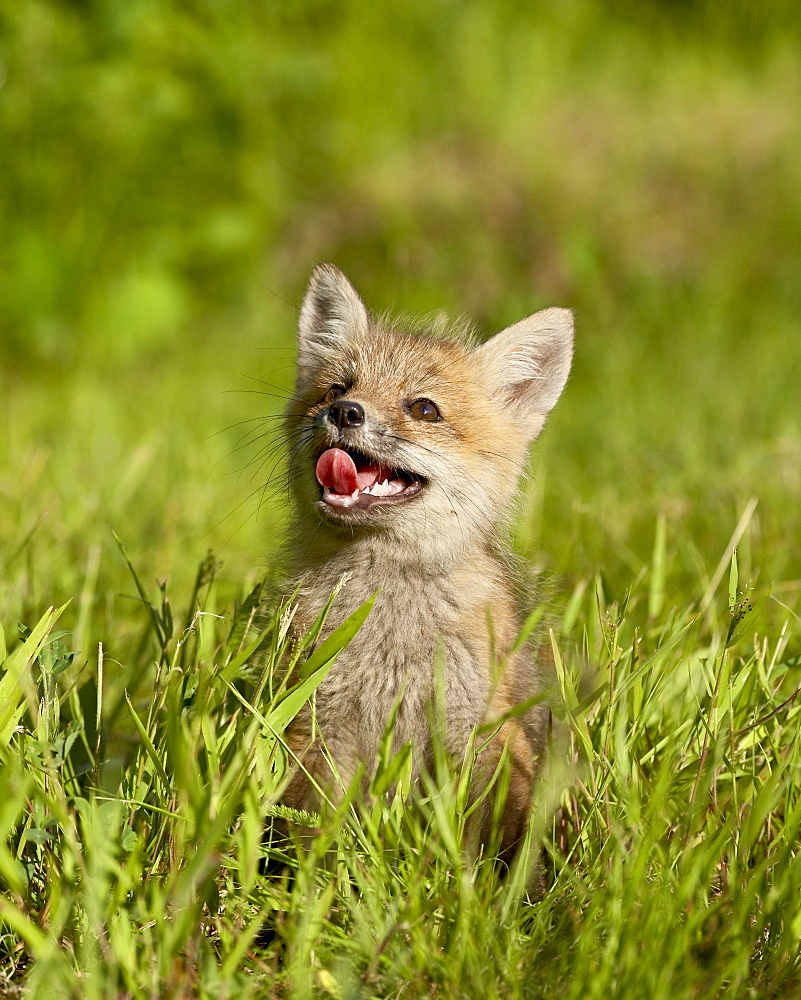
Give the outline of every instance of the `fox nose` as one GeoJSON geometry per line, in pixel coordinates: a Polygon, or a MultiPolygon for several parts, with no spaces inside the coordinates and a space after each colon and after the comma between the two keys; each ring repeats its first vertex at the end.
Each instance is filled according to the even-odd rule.
{"type": "Polygon", "coordinates": [[[363,407],[358,402],[343,400],[337,400],[329,404],[328,411],[328,419],[341,429],[358,426],[364,423],[365,415],[363,407]]]}

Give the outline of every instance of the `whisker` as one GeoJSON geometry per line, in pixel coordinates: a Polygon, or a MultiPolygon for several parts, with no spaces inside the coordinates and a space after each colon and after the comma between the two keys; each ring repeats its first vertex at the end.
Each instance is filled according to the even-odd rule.
{"type": "MultiPolygon", "coordinates": [[[[259,385],[264,385],[271,389],[276,390],[277,397],[302,403],[308,402],[300,396],[283,386],[272,383],[263,378],[242,373],[242,377],[259,385]]],[[[249,391],[257,391],[255,390],[246,390],[231,390],[244,392],[249,391]]],[[[265,392],[264,395],[271,395],[265,392]]]]}
{"type": "MultiPolygon", "coordinates": [[[[299,453],[302,448],[311,443],[311,437],[301,433],[296,441],[289,448],[288,452],[284,455],[283,449],[276,459],[273,463],[267,478],[267,483],[272,480],[276,469],[286,457],[287,466],[290,467],[295,458],[299,453]]],[[[250,480],[263,468],[264,461],[260,458],[256,464],[257,466],[250,480]]],[[[263,450],[262,455],[266,454],[263,450]]],[[[273,454],[269,451],[267,454],[273,454]]]]}
{"type": "Polygon", "coordinates": [[[203,440],[208,441],[215,437],[248,423],[252,423],[256,421],[262,421],[267,419],[278,418],[279,415],[260,415],[233,422],[225,427],[219,429],[206,436],[203,440]]]}

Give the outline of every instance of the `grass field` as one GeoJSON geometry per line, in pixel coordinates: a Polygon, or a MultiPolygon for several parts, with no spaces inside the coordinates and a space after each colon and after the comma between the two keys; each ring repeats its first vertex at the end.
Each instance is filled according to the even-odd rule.
{"type": "Polygon", "coordinates": [[[55,998],[442,997],[689,998],[801,996],[800,716],[801,658],[801,261],[801,20],[789,4],[517,2],[286,3],[0,0],[0,623],[0,995],[55,998]],[[263,829],[285,766],[279,734],[328,666],[319,654],[301,690],[271,690],[269,668],[286,641],[280,618],[270,626],[268,663],[245,682],[237,680],[255,635],[242,636],[242,602],[265,573],[278,573],[284,505],[273,427],[292,382],[296,309],[312,264],[328,258],[343,267],[374,309],[469,315],[485,334],[548,304],[575,309],[578,348],[572,378],[537,447],[515,545],[542,574],[544,641],[554,649],[554,750],[531,840],[546,845],[545,898],[526,900],[522,868],[503,880],[488,860],[471,866],[459,852],[464,787],[446,768],[411,803],[385,796],[403,762],[384,759],[368,804],[348,803],[282,877],[264,865],[263,829]]]}

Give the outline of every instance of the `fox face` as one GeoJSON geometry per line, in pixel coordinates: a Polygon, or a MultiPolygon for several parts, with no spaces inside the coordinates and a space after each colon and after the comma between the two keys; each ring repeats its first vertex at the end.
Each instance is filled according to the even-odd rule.
{"type": "Polygon", "coordinates": [[[285,422],[290,446],[290,478],[299,512],[332,532],[375,533],[398,540],[407,553],[422,547],[457,553],[478,536],[492,537],[515,493],[530,446],[567,380],[572,352],[572,314],[566,309],[548,309],[527,318],[478,346],[463,338],[402,330],[375,322],[343,273],[329,263],[315,267],[300,313],[296,391],[285,422]]]}

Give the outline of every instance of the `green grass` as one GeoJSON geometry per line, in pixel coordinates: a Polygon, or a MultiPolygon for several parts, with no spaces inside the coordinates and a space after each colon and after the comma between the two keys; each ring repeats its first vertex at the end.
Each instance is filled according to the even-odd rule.
{"type": "Polygon", "coordinates": [[[10,981],[25,976],[32,997],[191,996],[355,996],[566,996],[789,996],[799,989],[798,938],[801,928],[801,888],[798,709],[799,657],[788,657],[788,635],[753,640],[754,615],[739,597],[736,558],[727,574],[731,606],[714,611],[709,628],[695,609],[659,615],[664,554],[657,549],[649,580],[635,587],[624,603],[606,606],[600,579],[578,586],[549,633],[556,661],[554,752],[531,835],[546,838],[548,887],[543,900],[528,901],[522,867],[503,879],[488,860],[472,865],[460,851],[466,785],[446,770],[406,802],[403,759],[385,758],[366,804],[349,797],[299,854],[262,835],[287,763],[279,734],[331,664],[346,635],[311,659],[300,689],[272,689],[271,665],[286,646],[286,621],[277,615],[263,642],[272,652],[244,696],[235,681],[255,641],[217,615],[212,563],[204,565],[197,584],[202,610],[176,629],[164,598],[147,606],[157,669],[148,695],[113,704],[113,663],[100,654],[97,672],[84,670],[70,683],[58,683],[74,669],[52,611],[11,654],[3,681],[3,847],[0,868],[7,892],[2,904],[4,969],[10,981]],[[127,753],[114,761],[111,732],[137,733],[127,753]],[[292,877],[263,867],[265,856],[287,862],[292,877]],[[590,677],[579,664],[598,665],[590,677]]]}
{"type": "MultiPolygon", "coordinates": [[[[57,997],[624,997],[656,999],[801,996],[801,894],[798,689],[801,684],[801,418],[798,411],[801,113],[798,15],[787,5],[616,3],[428,3],[260,5],[99,0],[85,8],[49,0],[0,3],[0,268],[0,610],[5,650],[0,645],[0,994],[57,997]],[[238,681],[247,645],[236,615],[260,577],[278,572],[284,507],[271,430],[291,384],[296,307],[313,262],[338,262],[374,308],[470,315],[485,334],[545,304],[577,310],[577,354],[572,378],[537,448],[515,544],[541,572],[555,670],[553,760],[531,834],[546,845],[547,893],[532,903],[485,859],[473,867],[459,851],[463,788],[446,768],[408,804],[381,794],[325,820],[308,851],[286,853],[290,878],[263,863],[284,848],[262,840],[286,763],[278,733],[307,692],[271,691],[269,665],[283,645],[281,622],[272,627],[266,664],[238,681]]],[[[403,776],[403,761],[384,761],[375,791],[403,776]]]]}

